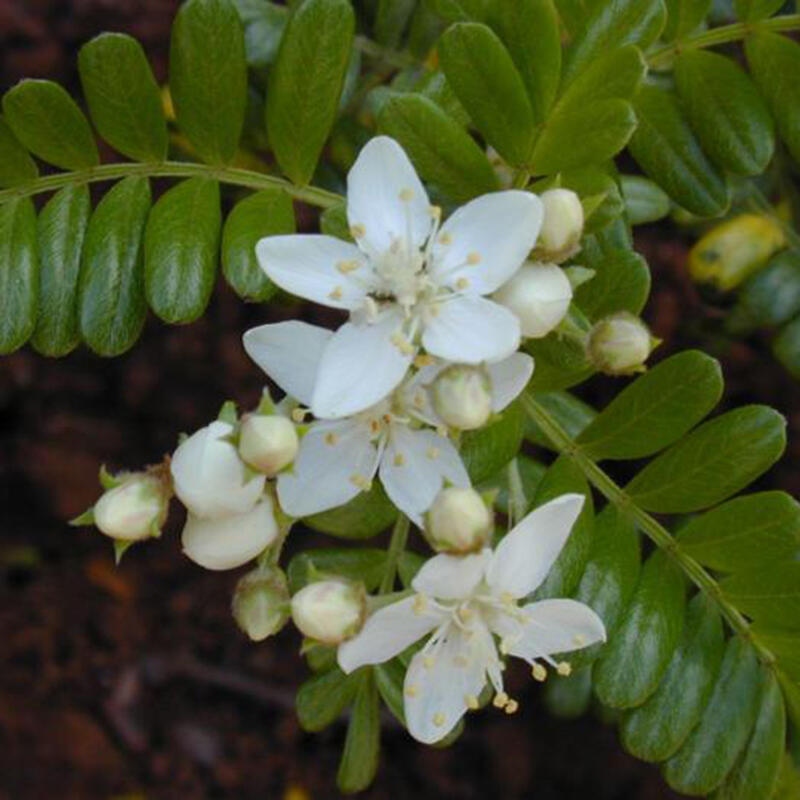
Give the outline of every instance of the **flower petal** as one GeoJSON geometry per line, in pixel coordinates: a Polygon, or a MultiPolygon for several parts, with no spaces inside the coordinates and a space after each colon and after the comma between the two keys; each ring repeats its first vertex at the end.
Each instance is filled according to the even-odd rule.
{"type": "Polygon", "coordinates": [[[346,674],[364,665],[384,663],[400,653],[441,624],[444,618],[443,614],[432,607],[420,611],[415,597],[408,597],[384,607],[369,616],[360,632],[353,638],[340,645],[337,652],[337,659],[340,667],[346,674]]]}
{"type": "Polygon", "coordinates": [[[461,556],[442,554],[436,555],[425,562],[412,581],[412,586],[417,592],[439,600],[461,600],[470,597],[483,578],[491,558],[491,551],[487,548],[480,552],[461,556]]]}
{"type": "Polygon", "coordinates": [[[468,487],[471,483],[458,451],[449,440],[430,430],[416,430],[400,423],[392,425],[389,441],[380,462],[380,478],[389,497],[395,505],[421,527],[421,516],[431,505],[446,481],[460,487],[468,487]]]}
{"type": "Polygon", "coordinates": [[[370,288],[373,275],[363,255],[355,245],[330,236],[315,234],[270,236],[259,240],[256,246],[256,254],[260,267],[274,283],[291,294],[334,308],[353,309],[360,305],[370,288]]]}
{"type": "Polygon", "coordinates": [[[248,330],[243,337],[245,351],[256,364],[289,395],[305,405],[310,405],[315,380],[322,352],[334,332],[300,321],[291,321],[264,325],[248,330]]]}
{"type": "Polygon", "coordinates": [[[263,491],[265,480],[263,475],[246,480],[245,466],[239,457],[236,448],[223,438],[233,433],[232,425],[218,420],[201,429],[180,444],[172,456],[170,467],[176,495],[193,515],[205,518],[217,518],[232,514],[239,514],[249,511],[257,502],[263,491]]]}
{"type": "Polygon", "coordinates": [[[301,440],[297,456],[291,468],[278,475],[277,488],[280,505],[287,514],[294,517],[303,517],[342,505],[357,495],[372,478],[376,469],[376,449],[370,441],[369,429],[354,419],[345,421],[315,423],[301,440]]]}
{"type": "Polygon", "coordinates": [[[499,412],[511,403],[523,390],[530,379],[534,369],[534,362],[532,357],[526,354],[518,352],[501,361],[487,364],[486,367],[489,374],[492,398],[492,408],[494,412],[499,412]]]}
{"type": "Polygon", "coordinates": [[[437,642],[414,656],[407,671],[404,683],[404,710],[409,733],[418,741],[429,744],[440,740],[452,730],[472,703],[476,701],[486,683],[486,671],[492,655],[496,659],[495,646],[487,629],[481,624],[472,625],[468,635],[452,623],[443,631],[437,642]]]}
{"type": "Polygon", "coordinates": [[[403,379],[415,354],[414,350],[403,351],[393,340],[394,334],[399,334],[403,319],[402,311],[398,308],[390,308],[380,314],[374,323],[360,324],[349,322],[341,326],[326,346],[320,362],[311,403],[312,412],[319,418],[339,418],[359,412],[377,403],[393,391],[403,379]]]}
{"type": "Polygon", "coordinates": [[[471,294],[483,295],[492,292],[508,280],[522,264],[536,242],[543,221],[543,206],[538,197],[525,191],[509,190],[480,196],[460,208],[444,223],[433,247],[431,273],[437,283],[459,289],[463,286],[471,294]]]}
{"type": "Polygon", "coordinates": [[[586,500],[581,494],[565,494],[540,506],[520,521],[503,539],[497,547],[487,571],[487,582],[496,595],[507,593],[516,598],[524,597],[536,589],[547,575],[566,542],[586,500]]]}
{"type": "Polygon", "coordinates": [[[528,604],[521,609],[528,620],[521,628],[521,639],[507,643],[508,654],[530,661],[558,653],[565,653],[605,641],[606,633],[602,619],[588,606],[572,599],[552,599],[528,604]]]}
{"type": "Polygon", "coordinates": [[[464,295],[453,295],[432,308],[423,333],[422,342],[429,353],[449,361],[472,364],[504,359],[516,350],[520,343],[520,326],[518,318],[507,309],[488,299],[464,295]]]}
{"type": "Polygon", "coordinates": [[[277,538],[278,527],[274,517],[272,503],[266,495],[250,511],[217,519],[202,519],[189,513],[182,533],[182,547],[186,556],[199,565],[210,570],[225,570],[240,566],[255,558],[277,538]]]}
{"type": "Polygon", "coordinates": [[[372,256],[386,252],[396,239],[413,248],[420,248],[429,235],[433,222],[427,193],[408,157],[397,142],[386,136],[372,138],[363,148],[347,177],[347,215],[351,229],[357,235],[363,228],[363,235],[354,236],[361,248],[372,256]]]}

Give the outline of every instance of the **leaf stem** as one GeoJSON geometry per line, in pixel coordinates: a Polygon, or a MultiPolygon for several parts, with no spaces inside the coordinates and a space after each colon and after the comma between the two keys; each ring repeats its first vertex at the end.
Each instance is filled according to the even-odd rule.
{"type": "Polygon", "coordinates": [[[409,519],[404,514],[400,513],[395,524],[393,529],[387,554],[386,565],[379,589],[379,594],[386,594],[393,590],[399,559],[405,549],[409,530],[409,519]]]}
{"type": "Polygon", "coordinates": [[[699,589],[709,596],[734,632],[751,643],[763,663],[773,665],[776,657],[754,637],[748,622],[741,613],[724,598],[719,585],[700,564],[683,551],[668,530],[649,514],[638,506],[628,494],[589,457],[561,426],[557,420],[527,392],[522,395],[522,403],[530,417],[551,441],[556,450],[566,455],[579,467],[591,484],[623,513],[630,517],[639,529],[672,558],[699,589]]]}
{"type": "Polygon", "coordinates": [[[230,166],[213,166],[192,162],[167,161],[158,163],[139,163],[129,162],[106,164],[91,168],[42,176],[32,181],[0,192],[0,204],[10,200],[56,190],[67,186],[115,180],[131,176],[156,177],[208,177],[227,184],[254,189],[281,188],[295,199],[324,209],[341,202],[341,197],[335,193],[313,186],[297,186],[284,179],[254,171],[230,166]]]}
{"type": "Polygon", "coordinates": [[[654,69],[669,69],[673,58],[681,52],[686,50],[711,47],[741,40],[750,34],[762,30],[775,31],[792,31],[800,29],[800,14],[791,14],[753,22],[740,22],[718,27],[670,44],[651,53],[647,58],[649,66],[654,69]]]}

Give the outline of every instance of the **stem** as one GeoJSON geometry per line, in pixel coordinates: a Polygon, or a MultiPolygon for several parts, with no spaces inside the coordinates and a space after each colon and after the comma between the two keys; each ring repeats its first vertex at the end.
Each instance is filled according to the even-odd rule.
{"type": "Polygon", "coordinates": [[[772,665],[775,661],[775,656],[753,637],[749,624],[742,614],[723,597],[718,584],[699,563],[685,553],[667,529],[634,502],[580,447],[561,426],[555,418],[528,393],[523,393],[522,403],[530,417],[546,435],[558,451],[566,455],[579,467],[591,484],[622,512],[632,519],[638,528],[673,559],[699,589],[709,596],[735,633],[749,641],[765,664],[772,665]]]}
{"type": "Polygon", "coordinates": [[[775,31],[791,31],[800,29],[800,14],[793,14],[752,22],[740,22],[718,27],[673,43],[650,54],[647,59],[650,67],[654,69],[668,69],[674,56],[685,50],[710,47],[741,40],[751,33],[762,30],[775,31]]]}
{"type": "Polygon", "coordinates": [[[134,163],[130,162],[106,164],[86,169],[46,175],[16,187],[0,191],[0,204],[9,200],[56,190],[65,186],[114,180],[130,176],[159,177],[193,177],[198,176],[212,178],[223,183],[255,189],[281,188],[293,198],[320,207],[325,208],[338,204],[342,198],[333,192],[311,186],[297,186],[282,178],[236,167],[214,166],[191,162],[166,161],[159,163],[134,163]]]}
{"type": "Polygon", "coordinates": [[[387,554],[386,566],[379,590],[379,594],[385,594],[391,592],[393,588],[397,572],[398,563],[400,556],[405,550],[409,529],[409,520],[404,514],[400,513],[394,526],[387,554]]]}

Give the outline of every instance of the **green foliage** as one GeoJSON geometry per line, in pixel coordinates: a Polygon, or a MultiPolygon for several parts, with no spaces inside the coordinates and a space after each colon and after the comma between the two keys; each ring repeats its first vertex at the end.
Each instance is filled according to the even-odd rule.
{"type": "Polygon", "coordinates": [[[36,324],[38,285],[39,281],[36,233],[36,217],[32,202],[28,199],[19,199],[0,206],[0,353],[4,354],[12,352],[20,347],[32,333],[36,324]]]}
{"type": "Polygon", "coordinates": [[[12,187],[18,184],[22,184],[35,179],[38,175],[38,168],[28,152],[19,142],[4,119],[0,115],[0,188],[12,187]]]}

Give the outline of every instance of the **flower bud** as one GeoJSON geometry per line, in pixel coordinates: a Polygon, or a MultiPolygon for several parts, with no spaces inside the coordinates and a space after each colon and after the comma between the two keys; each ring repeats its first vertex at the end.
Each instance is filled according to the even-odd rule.
{"type": "Polygon", "coordinates": [[[492,517],[490,512],[479,493],[471,488],[448,487],[439,492],[426,516],[425,535],[434,550],[460,554],[478,551],[487,544],[492,526],[492,517]]]}
{"type": "Polygon", "coordinates": [[[569,279],[562,269],[555,264],[526,262],[494,295],[495,300],[509,309],[519,318],[522,336],[532,338],[542,338],[555,329],[565,316],[571,303],[573,292],[569,279]]]}
{"type": "Polygon", "coordinates": [[[492,410],[491,384],[487,372],[481,367],[462,365],[452,365],[441,372],[436,378],[431,387],[431,395],[435,411],[447,425],[460,430],[473,430],[481,427],[487,422],[492,410]]]}
{"type": "Polygon", "coordinates": [[[210,570],[225,570],[240,566],[255,558],[275,541],[280,530],[274,516],[272,502],[268,496],[264,496],[253,508],[243,514],[233,514],[219,518],[201,518],[189,512],[182,534],[182,544],[185,555],[200,566],[210,570]]]}
{"type": "Polygon", "coordinates": [[[594,326],[589,334],[587,346],[588,356],[593,365],[602,372],[613,375],[624,375],[643,371],[645,362],[659,341],[652,337],[647,327],[638,317],[626,312],[621,312],[601,320],[594,326]]]}
{"type": "Polygon", "coordinates": [[[263,475],[252,477],[248,476],[246,466],[239,456],[236,449],[227,439],[233,432],[233,425],[218,419],[183,441],[172,456],[171,469],[176,494],[193,516],[211,519],[246,513],[257,503],[263,491],[265,480],[263,475]]]}
{"type": "Polygon", "coordinates": [[[159,536],[161,527],[166,519],[169,505],[170,493],[163,480],[156,474],[137,472],[125,476],[121,483],[105,492],[96,503],[93,510],[94,523],[101,532],[114,539],[129,542],[159,536]]]}
{"type": "Polygon", "coordinates": [[[263,415],[253,414],[245,417],[240,427],[239,454],[245,462],[268,477],[272,477],[293,461],[297,453],[299,442],[294,424],[288,418],[277,415],[263,415]]]}
{"type": "Polygon", "coordinates": [[[310,583],[294,595],[291,602],[292,619],[299,630],[307,637],[329,645],[337,645],[356,634],[362,627],[366,612],[366,595],[362,584],[340,578],[334,578],[310,583]]]}
{"type": "Polygon", "coordinates": [[[282,570],[276,567],[264,567],[255,569],[243,576],[238,582],[233,596],[232,613],[240,629],[253,641],[261,641],[277,633],[284,627],[290,616],[290,596],[286,577],[282,570]]]}
{"type": "Polygon", "coordinates": [[[579,196],[571,190],[559,188],[544,191],[540,196],[544,209],[544,218],[537,244],[539,250],[547,260],[559,262],[564,260],[575,252],[582,235],[584,223],[583,209],[579,196]]]}

